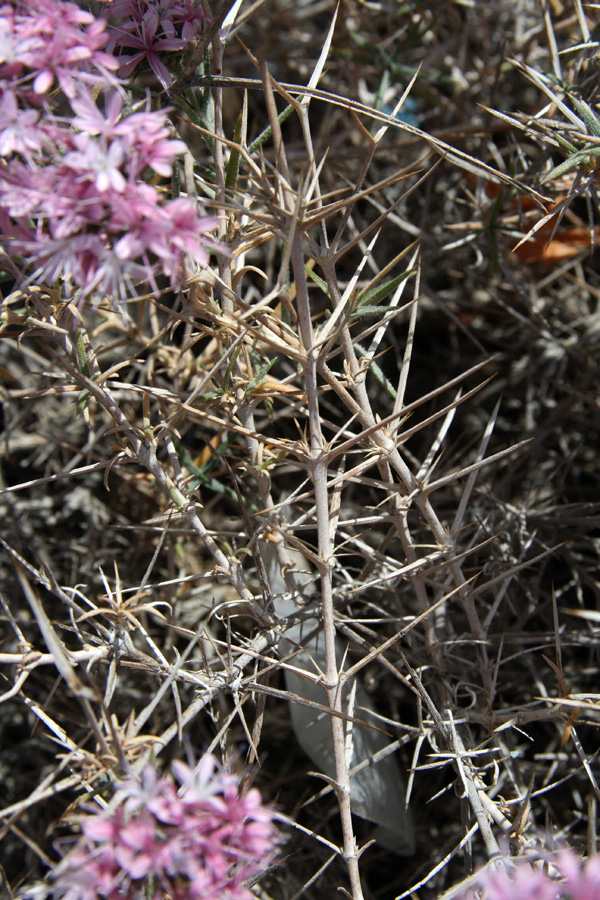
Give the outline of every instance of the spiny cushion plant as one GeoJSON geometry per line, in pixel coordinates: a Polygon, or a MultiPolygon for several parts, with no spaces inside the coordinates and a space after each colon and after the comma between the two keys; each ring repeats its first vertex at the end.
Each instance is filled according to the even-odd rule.
{"type": "Polygon", "coordinates": [[[596,889],[597,603],[599,481],[597,463],[600,281],[593,253],[597,236],[598,40],[590,8],[580,3],[347,0],[244,0],[118,0],[114,2],[12,1],[0,5],[0,388],[3,416],[0,447],[0,602],[1,606],[0,853],[8,893],[20,897],[195,899],[216,896],[319,900],[342,889],[355,900],[481,892],[496,900],[512,891],[589,900],[596,889]],[[198,771],[176,762],[190,745],[201,762],[198,771]]]}

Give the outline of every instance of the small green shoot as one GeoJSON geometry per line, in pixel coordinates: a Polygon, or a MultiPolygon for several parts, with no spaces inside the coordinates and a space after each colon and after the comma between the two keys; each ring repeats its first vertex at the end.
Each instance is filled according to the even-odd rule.
{"type": "Polygon", "coordinates": [[[587,129],[587,135],[570,132],[568,138],[557,133],[556,138],[567,157],[565,161],[557,166],[540,181],[544,184],[556,180],[570,170],[584,167],[593,170],[597,170],[600,153],[600,146],[598,142],[600,138],[600,121],[592,108],[583,100],[578,98],[571,92],[565,89],[567,97],[587,129]],[[592,144],[584,141],[587,136],[593,139],[592,144]],[[576,138],[580,138],[580,145],[573,143],[576,138]]]}
{"type": "MultiPolygon", "coordinates": [[[[395,401],[397,397],[397,392],[391,383],[387,378],[377,363],[373,360],[370,361],[369,369],[377,380],[384,388],[391,398],[395,401]]],[[[355,342],[354,348],[358,358],[364,358],[368,356],[366,349],[361,345],[355,342]]]]}
{"type": "Polygon", "coordinates": [[[189,490],[194,491],[201,487],[204,487],[213,492],[235,502],[237,498],[233,489],[210,474],[214,468],[219,456],[224,454],[227,450],[229,445],[227,439],[220,444],[218,449],[213,452],[206,463],[199,467],[186,449],[182,449],[181,445],[178,449],[180,461],[182,465],[188,470],[193,477],[189,484],[189,490]]]}
{"type": "MultiPolygon", "coordinates": [[[[237,147],[233,147],[227,164],[225,176],[225,186],[227,191],[232,192],[236,190],[239,175],[241,160],[241,154],[237,147]]],[[[247,122],[248,112],[247,95],[245,93],[241,112],[238,117],[234,131],[233,139],[233,143],[245,148],[247,132],[247,122]]]]}
{"type": "MultiPolygon", "coordinates": [[[[76,351],[78,364],[81,372],[87,379],[94,380],[89,364],[83,333],[82,331],[78,331],[76,338],[76,351]]],[[[90,392],[88,388],[84,388],[78,398],[76,410],[78,416],[82,415],[88,400],[90,396],[90,392]]]]}
{"type": "Polygon", "coordinates": [[[415,270],[411,269],[392,279],[365,292],[356,298],[352,315],[353,320],[371,315],[381,315],[394,310],[395,307],[385,307],[381,305],[382,301],[386,299],[399,285],[414,274],[415,270]]]}

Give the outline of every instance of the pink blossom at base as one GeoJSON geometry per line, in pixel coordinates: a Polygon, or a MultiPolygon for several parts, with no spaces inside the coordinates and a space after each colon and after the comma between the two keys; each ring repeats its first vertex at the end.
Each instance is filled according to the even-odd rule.
{"type": "Polygon", "coordinates": [[[82,836],[52,873],[52,894],[58,900],[143,900],[168,896],[175,900],[253,900],[254,896],[244,883],[264,870],[274,858],[280,837],[273,823],[273,811],[263,805],[259,792],[255,788],[242,795],[236,776],[220,771],[213,757],[206,755],[194,769],[180,762],[173,765],[173,772],[181,786],[179,791],[171,780],[160,777],[152,766],[147,766],[138,780],[132,779],[121,785],[109,809],[81,818],[82,836]]]}
{"type": "Polygon", "coordinates": [[[498,860],[488,866],[477,875],[467,890],[456,895],[456,900],[518,900],[600,900],[600,855],[595,855],[585,861],[571,849],[563,849],[556,854],[552,854],[533,863],[525,857],[517,860],[498,860]]]}
{"type": "Polygon", "coordinates": [[[563,850],[558,855],[554,863],[564,877],[567,893],[574,900],[600,900],[600,855],[596,855],[589,858],[583,863],[582,859],[570,850],[563,850]]]}

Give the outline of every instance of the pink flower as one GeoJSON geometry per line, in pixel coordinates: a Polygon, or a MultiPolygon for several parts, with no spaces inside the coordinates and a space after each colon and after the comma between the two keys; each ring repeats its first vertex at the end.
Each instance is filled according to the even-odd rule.
{"type": "Polygon", "coordinates": [[[121,137],[129,155],[129,164],[131,173],[138,177],[146,168],[150,168],[164,177],[171,177],[174,158],[185,151],[186,146],[183,141],[170,138],[170,131],[165,125],[165,116],[169,109],[165,109],[160,112],[135,112],[115,126],[115,134],[121,137]]]}
{"type": "Polygon", "coordinates": [[[112,808],[82,818],[82,836],[52,873],[53,895],[62,900],[98,900],[102,897],[111,900],[139,900],[145,896],[161,897],[166,893],[176,900],[252,900],[253,895],[244,885],[245,881],[264,870],[273,858],[280,838],[273,824],[273,812],[263,805],[258,790],[241,797],[236,778],[219,770],[214,759],[205,756],[195,771],[179,763],[174,768],[182,787],[178,793],[171,781],[159,777],[155,769],[148,765],[139,781],[130,780],[123,784],[114,799],[112,808]]]}
{"type": "Polygon", "coordinates": [[[121,117],[124,99],[120,91],[113,91],[105,95],[105,113],[100,109],[89,92],[81,91],[71,101],[71,108],[76,114],[72,121],[73,126],[79,130],[91,135],[98,135],[110,140],[116,133],[116,127],[121,117]]]}
{"type": "Polygon", "coordinates": [[[116,50],[122,48],[136,50],[133,55],[120,55],[121,65],[120,74],[127,78],[141,62],[146,61],[164,87],[169,87],[173,79],[159,54],[178,52],[174,62],[178,64],[181,56],[180,52],[197,34],[204,17],[201,4],[194,0],[118,0],[106,8],[105,16],[115,19],[120,18],[121,22],[110,26],[110,50],[116,50]]]}
{"type": "Polygon", "coordinates": [[[564,877],[567,894],[574,900],[600,900],[600,855],[590,857],[582,865],[582,859],[569,849],[565,849],[559,853],[553,863],[564,877]]]}
{"type": "Polygon", "coordinates": [[[163,256],[163,269],[168,276],[176,273],[183,258],[187,256],[195,261],[199,265],[204,266],[208,261],[207,245],[215,246],[213,241],[202,239],[202,235],[214,229],[218,223],[216,218],[206,217],[202,222],[198,222],[198,217],[194,203],[188,198],[179,198],[170,201],[165,207],[165,212],[172,226],[167,242],[167,252],[163,256]]]}
{"type": "MultiPolygon", "coordinates": [[[[34,278],[81,288],[82,301],[97,295],[110,295],[116,305],[124,304],[142,282],[158,293],[157,276],[166,275],[174,286],[179,285],[187,261],[203,267],[208,262],[208,249],[216,246],[208,234],[217,225],[215,218],[203,216],[198,204],[187,198],[170,199],[166,193],[146,182],[157,175],[169,179],[175,158],[186,150],[184,142],[172,138],[165,110],[154,112],[147,107],[124,116],[124,91],[112,74],[120,63],[106,51],[108,36],[106,19],[99,20],[68,0],[13,0],[0,6],[0,222],[5,252],[22,258],[32,269],[34,278]],[[89,85],[104,88],[96,102],[89,85]],[[64,96],[52,89],[57,82],[64,96]],[[72,110],[65,109],[65,96],[72,110]]],[[[171,77],[155,53],[184,47],[186,40],[177,33],[200,23],[203,14],[193,1],[154,0],[121,0],[110,8],[118,16],[132,14],[112,43],[130,46],[132,42],[145,42],[143,52],[165,83],[171,77]]]]}
{"type": "MultiPolygon", "coordinates": [[[[161,272],[178,284],[186,258],[201,266],[208,262],[207,248],[215,244],[207,235],[217,224],[215,218],[203,216],[194,201],[184,198],[169,200],[155,187],[143,182],[149,173],[170,177],[174,157],[186,148],[182,141],[170,139],[164,112],[141,111],[122,118],[123,98],[117,91],[104,96],[105,112],[96,106],[90,94],[81,89],[71,103],[75,114],[72,125],[83,129],[78,133],[71,126],[47,116],[38,147],[30,140],[28,157],[11,154],[0,165],[0,207],[13,221],[4,231],[12,235],[11,253],[27,258],[42,279],[53,281],[61,279],[82,289],[86,297],[94,291],[111,294],[116,303],[124,302],[139,282],[146,282],[156,291],[156,275],[161,272]]],[[[16,149],[16,127],[9,125],[0,133],[0,148],[4,136],[8,148],[16,149]]],[[[19,117],[16,101],[7,103],[6,115],[15,122],[19,117]]],[[[27,150],[23,130],[20,147],[27,150]]]]}
{"type": "Polygon", "coordinates": [[[33,77],[33,89],[36,94],[46,94],[57,80],[66,97],[74,96],[77,83],[115,83],[111,74],[119,65],[113,56],[103,51],[108,39],[105,22],[82,10],[76,4],[60,0],[13,0],[8,6],[2,8],[3,20],[1,31],[4,35],[4,61],[8,68],[6,74],[0,66],[1,77],[19,72],[20,77],[33,77]]]}
{"type": "Polygon", "coordinates": [[[536,860],[534,864],[525,857],[517,860],[499,860],[482,870],[476,877],[472,887],[458,896],[458,900],[475,900],[476,896],[481,896],[481,900],[551,900],[600,900],[600,854],[593,857],[584,862],[572,849],[564,849],[557,854],[536,860]]]}
{"type": "Polygon", "coordinates": [[[3,90],[0,85],[0,157],[8,157],[14,154],[29,157],[41,150],[45,137],[43,130],[39,126],[40,113],[34,109],[20,110],[16,94],[10,90],[3,90]]]}
{"type": "Polygon", "coordinates": [[[481,878],[480,883],[489,900],[513,900],[516,896],[521,900],[558,900],[559,894],[558,886],[550,880],[543,870],[533,868],[528,864],[520,864],[511,872],[499,867],[488,871],[481,878]]]}
{"type": "Polygon", "coordinates": [[[110,143],[98,142],[89,134],[79,134],[74,137],[74,143],[78,149],[65,154],[64,163],[75,172],[79,172],[79,181],[93,181],[97,190],[101,194],[112,190],[122,194],[126,187],[126,181],[121,169],[125,160],[126,151],[124,145],[116,140],[110,143]]]}
{"type": "Polygon", "coordinates": [[[203,802],[214,795],[230,789],[237,793],[237,781],[235,776],[222,774],[219,782],[215,780],[214,775],[216,764],[214,757],[206,754],[194,768],[180,761],[174,761],[172,765],[173,774],[181,786],[181,795],[185,805],[192,805],[199,802],[203,802]]]}
{"type": "MultiPolygon", "coordinates": [[[[138,51],[130,56],[121,56],[121,65],[119,70],[121,77],[128,77],[141,62],[146,60],[164,88],[169,87],[173,79],[168,70],[161,60],[158,53],[168,51],[179,51],[185,49],[186,41],[175,36],[172,27],[166,28],[161,36],[161,21],[155,9],[149,7],[143,17],[135,34],[129,34],[124,28],[114,40],[114,45],[133,49],[138,51]]],[[[172,25],[167,19],[162,22],[162,26],[172,25]]]]}
{"type": "Polygon", "coordinates": [[[179,2],[173,0],[170,5],[171,7],[171,16],[176,23],[182,25],[182,36],[184,40],[189,41],[195,38],[202,22],[204,18],[204,12],[201,5],[195,0],[183,0],[179,2]]]}

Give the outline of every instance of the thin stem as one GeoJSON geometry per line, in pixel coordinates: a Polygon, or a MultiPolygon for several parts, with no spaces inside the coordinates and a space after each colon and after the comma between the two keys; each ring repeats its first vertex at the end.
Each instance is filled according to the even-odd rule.
{"type": "MultiPolygon", "coordinates": [[[[300,332],[307,355],[303,371],[308,399],[310,440],[312,463],[311,472],[315,494],[318,541],[318,565],[320,573],[326,664],[326,690],[330,708],[337,713],[343,712],[341,682],[336,659],[336,634],[332,582],[332,562],[334,553],[329,526],[328,484],[325,440],[322,431],[318,394],[317,365],[302,245],[302,233],[297,229],[293,239],[291,259],[295,282],[300,332]]],[[[358,863],[359,855],[353,831],[350,795],[351,791],[348,763],[345,750],[344,720],[338,716],[331,716],[331,725],[336,774],[336,791],[339,807],[344,841],[343,854],[349,873],[353,900],[362,900],[363,896],[358,863]]]]}

